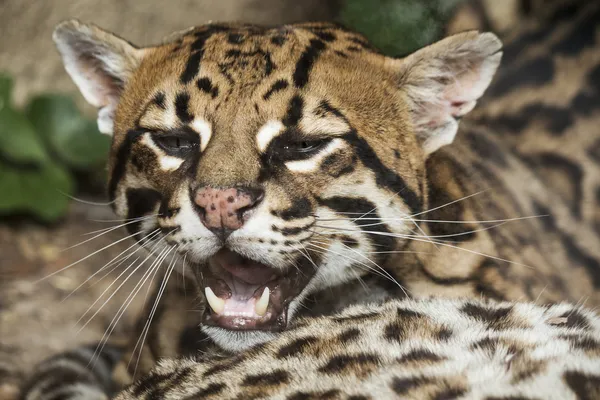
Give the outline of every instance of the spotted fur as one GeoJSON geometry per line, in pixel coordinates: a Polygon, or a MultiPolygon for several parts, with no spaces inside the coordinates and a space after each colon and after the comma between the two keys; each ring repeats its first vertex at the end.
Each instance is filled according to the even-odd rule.
{"type": "Polygon", "coordinates": [[[197,360],[162,361],[157,368],[116,397],[120,400],[134,399],[173,400],[187,398],[217,399],[262,398],[285,399],[459,399],[591,399],[600,397],[600,318],[589,310],[566,304],[541,306],[530,303],[495,302],[472,300],[425,299],[419,300],[392,301],[378,306],[354,306],[337,315],[301,320],[287,333],[270,342],[228,358],[199,356],[197,360]]]}
{"type": "MultiPolygon", "coordinates": [[[[55,36],[69,72],[90,102],[99,108],[99,127],[114,136],[109,168],[109,191],[118,215],[131,219],[130,234],[161,257],[177,253],[186,256],[185,288],[179,279],[167,279],[141,317],[139,327],[113,378],[122,385],[131,383],[135,364],[139,375],[148,371],[162,358],[215,350],[228,356],[269,340],[287,340],[286,328],[299,318],[328,317],[350,306],[404,297],[441,296],[550,303],[586,301],[592,308],[600,304],[600,178],[598,148],[600,48],[598,34],[600,3],[576,1],[558,1],[542,19],[522,23],[503,48],[505,62],[477,109],[471,111],[490,81],[500,59],[500,43],[493,34],[463,33],[399,60],[378,53],[359,35],[332,24],[304,24],[272,28],[226,24],[205,25],[174,35],[162,45],[141,49],[91,25],[71,21],[60,26],[55,36]],[[228,249],[288,274],[289,306],[270,326],[272,330],[232,330],[207,324],[204,296],[206,261],[222,247],[218,234],[226,238],[228,249]],[[264,195],[253,211],[240,218],[242,227],[231,233],[209,231],[195,200],[199,189],[239,188],[244,197],[259,189],[264,195]],[[147,340],[135,346],[151,314],[154,318],[147,340]]],[[[369,371],[380,364],[367,362],[369,371]]]]}

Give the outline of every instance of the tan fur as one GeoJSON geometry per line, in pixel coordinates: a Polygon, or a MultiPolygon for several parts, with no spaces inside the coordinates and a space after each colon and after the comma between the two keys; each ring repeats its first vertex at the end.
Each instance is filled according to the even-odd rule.
{"type": "Polygon", "coordinates": [[[380,399],[408,398],[414,399],[462,398],[467,399],[522,398],[564,399],[593,398],[600,394],[598,375],[600,368],[600,319],[592,312],[565,304],[544,307],[526,303],[498,303],[469,300],[426,299],[389,302],[383,305],[352,307],[339,315],[299,321],[299,326],[274,341],[230,358],[198,356],[196,360],[162,361],[154,371],[119,395],[117,399],[160,399],[205,398],[226,399],[249,398],[291,399],[347,399],[351,398],[380,399]]]}
{"type": "MultiPolygon", "coordinates": [[[[330,315],[350,305],[401,297],[406,293],[413,297],[442,296],[553,303],[566,301],[596,306],[600,303],[600,252],[598,200],[598,117],[598,86],[592,79],[600,64],[597,31],[581,43],[572,34],[598,12],[598,5],[589,3],[570,18],[526,23],[505,48],[507,60],[480,107],[466,117],[452,145],[458,119],[472,109],[499,63],[499,44],[494,35],[471,33],[455,36],[398,61],[373,51],[359,35],[328,24],[305,24],[266,29],[244,25],[231,25],[201,27],[171,38],[171,42],[144,50],[140,65],[122,90],[115,118],[114,141],[109,168],[112,177],[124,165],[124,175],[114,182],[115,209],[122,217],[132,217],[127,194],[130,189],[147,189],[159,193],[165,205],[153,204],[147,214],[169,211],[144,225],[144,235],[158,227],[164,228],[158,248],[194,258],[185,271],[190,283],[185,292],[169,283],[160,303],[170,305],[152,324],[152,335],[160,340],[144,344],[139,374],[145,372],[162,356],[172,357],[184,331],[202,322],[202,263],[218,247],[190,210],[188,191],[200,186],[222,187],[260,185],[266,192],[264,204],[248,222],[249,232],[232,240],[232,248],[280,270],[290,270],[290,262],[315,262],[306,266],[311,279],[291,307],[290,324],[296,317],[330,315]],[[265,174],[265,151],[257,142],[257,133],[268,121],[285,122],[297,97],[302,99],[302,113],[297,125],[308,139],[327,137],[337,146],[306,173],[306,164],[284,163],[286,167],[265,174]],[[128,132],[141,127],[160,135],[181,124],[174,105],[180,92],[190,95],[185,108],[191,117],[210,121],[212,137],[193,168],[164,169],[165,156],[147,133],[119,160],[128,132]],[[182,83],[198,38],[205,38],[201,65],[188,83],[182,83]],[[315,56],[304,81],[295,76],[300,62],[317,40],[324,49],[315,56]],[[279,218],[299,199],[306,199],[312,213],[293,220],[279,218]],[[297,228],[306,224],[296,243],[279,235],[282,228],[297,228]],[[325,200],[340,197],[356,208],[337,209],[325,200]],[[285,79],[289,85],[267,96],[275,81],[285,79]],[[387,182],[394,173],[402,179],[402,186],[387,182]],[[211,87],[199,88],[198,79],[210,78],[211,87]],[[164,97],[164,108],[154,101],[159,93],[164,97]],[[186,312],[191,308],[199,313],[194,317],[186,312]],[[273,37],[286,39],[277,45],[273,37]],[[372,166],[375,159],[384,167],[372,166]],[[573,45],[578,51],[564,50],[573,45]]],[[[270,332],[214,333],[207,335],[226,351],[237,351],[278,336],[270,332]]],[[[129,382],[134,369],[119,366],[120,382],[129,382]]],[[[213,341],[198,343],[197,350],[215,351],[213,341]]],[[[447,383],[466,390],[464,377],[447,383]]],[[[525,361],[513,365],[522,372],[533,364],[525,361]]],[[[150,304],[139,330],[149,316],[150,304]]],[[[138,355],[137,348],[125,356],[138,355]]]]}

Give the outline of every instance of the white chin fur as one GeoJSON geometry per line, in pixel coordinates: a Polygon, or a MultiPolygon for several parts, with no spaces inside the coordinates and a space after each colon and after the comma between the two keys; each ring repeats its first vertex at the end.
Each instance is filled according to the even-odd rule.
{"type": "Polygon", "coordinates": [[[233,352],[238,352],[246,350],[253,346],[269,341],[275,338],[276,334],[271,332],[257,331],[234,331],[212,326],[202,326],[202,331],[207,334],[210,338],[214,340],[217,345],[226,350],[233,352]]]}

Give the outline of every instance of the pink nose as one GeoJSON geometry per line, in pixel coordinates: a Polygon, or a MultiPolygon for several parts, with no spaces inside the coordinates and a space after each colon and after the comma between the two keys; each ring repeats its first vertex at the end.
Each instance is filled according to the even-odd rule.
{"type": "Polygon", "coordinates": [[[249,211],[256,207],[263,197],[263,191],[259,189],[233,188],[222,189],[207,187],[202,187],[196,192],[194,201],[200,209],[201,220],[203,224],[223,241],[234,231],[240,228],[248,217],[249,211]]]}

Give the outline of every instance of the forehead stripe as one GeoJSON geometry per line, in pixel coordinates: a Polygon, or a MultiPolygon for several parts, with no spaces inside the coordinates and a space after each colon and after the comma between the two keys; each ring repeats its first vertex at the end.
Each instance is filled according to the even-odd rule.
{"type": "Polygon", "coordinates": [[[228,30],[227,27],[217,25],[213,25],[202,31],[194,33],[196,39],[191,46],[191,54],[187,61],[185,69],[180,78],[181,84],[186,84],[192,81],[198,73],[200,69],[200,65],[204,52],[204,47],[207,41],[213,34],[228,30]]]}
{"type": "Polygon", "coordinates": [[[297,88],[303,88],[308,82],[309,75],[313,65],[316,61],[322,51],[326,48],[326,44],[322,40],[314,39],[310,41],[310,45],[305,49],[297,63],[293,76],[294,83],[297,88]]]}
{"type": "Polygon", "coordinates": [[[188,93],[184,92],[181,92],[177,94],[175,101],[175,109],[177,117],[184,123],[187,123],[193,120],[194,116],[189,112],[189,103],[190,97],[188,93]]]}

